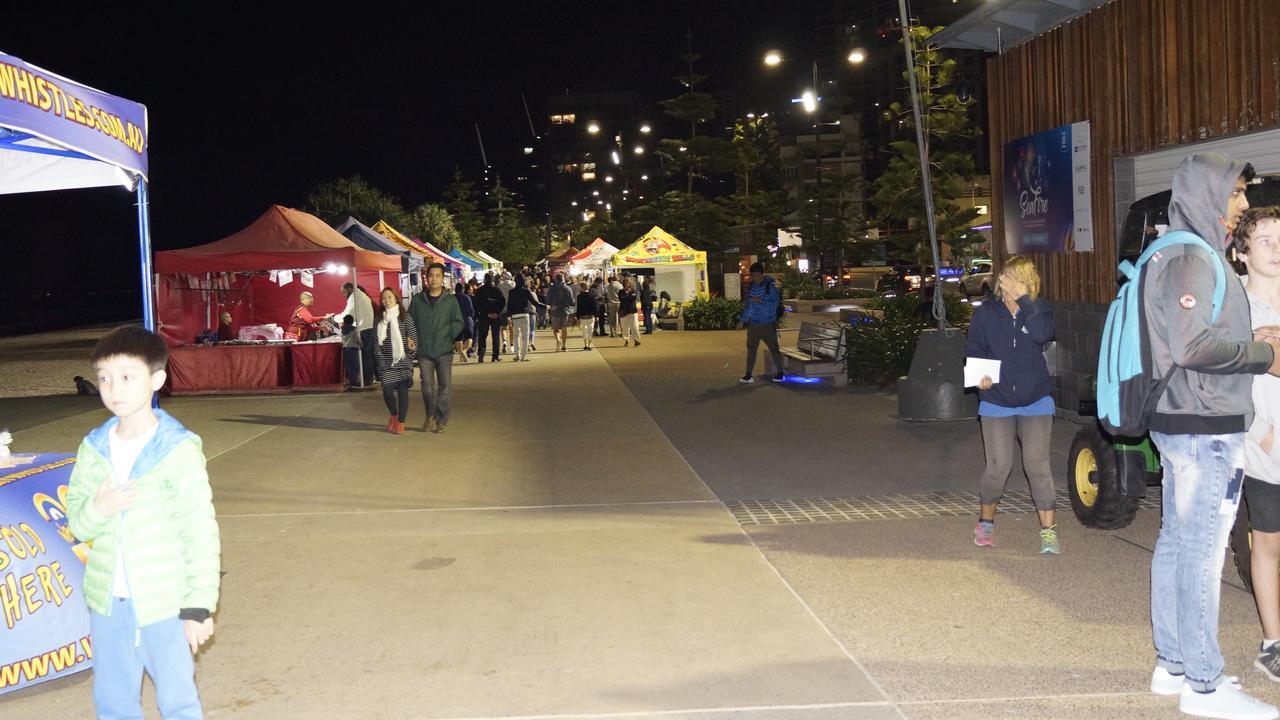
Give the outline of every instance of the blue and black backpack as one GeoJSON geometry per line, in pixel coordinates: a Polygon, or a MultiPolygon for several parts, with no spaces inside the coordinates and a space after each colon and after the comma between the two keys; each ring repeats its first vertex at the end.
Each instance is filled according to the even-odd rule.
{"type": "Polygon", "coordinates": [[[1118,269],[1128,281],[1122,285],[1108,312],[1101,341],[1097,379],[1097,411],[1099,421],[1110,434],[1125,437],[1140,437],[1147,432],[1152,415],[1176,367],[1172,367],[1164,377],[1155,377],[1147,333],[1143,303],[1144,267],[1152,256],[1161,250],[1174,245],[1187,244],[1199,246],[1215,259],[1215,287],[1212,305],[1212,320],[1217,321],[1226,291],[1226,264],[1221,254],[1200,237],[1187,231],[1172,231],[1159,238],[1146,249],[1135,262],[1123,261],[1118,269]]]}

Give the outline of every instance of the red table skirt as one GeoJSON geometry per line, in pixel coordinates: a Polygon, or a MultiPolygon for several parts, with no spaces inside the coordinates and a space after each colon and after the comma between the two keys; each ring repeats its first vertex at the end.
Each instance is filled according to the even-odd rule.
{"type": "Polygon", "coordinates": [[[298,344],[185,346],[170,349],[167,388],[171,394],[201,394],[287,392],[291,390],[341,390],[343,383],[340,343],[298,344]]]}

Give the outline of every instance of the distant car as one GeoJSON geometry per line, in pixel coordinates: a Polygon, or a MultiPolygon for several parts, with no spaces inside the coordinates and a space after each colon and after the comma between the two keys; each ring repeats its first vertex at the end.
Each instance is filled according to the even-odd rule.
{"type": "Polygon", "coordinates": [[[992,261],[987,260],[971,265],[967,275],[963,278],[962,284],[966,296],[980,296],[984,297],[994,290],[995,286],[992,261]]]}
{"type": "MultiPolygon", "coordinates": [[[[920,290],[925,273],[920,265],[899,265],[891,268],[888,272],[881,276],[877,282],[877,292],[888,294],[899,294],[920,290]]],[[[928,267],[930,275],[933,267],[928,267]]]]}
{"type": "MultiPolygon", "coordinates": [[[[896,295],[930,289],[937,283],[933,266],[904,265],[895,267],[880,277],[877,283],[877,291],[883,294],[896,295]]],[[[944,293],[964,294],[962,283],[963,268],[943,267],[940,274],[943,284],[944,293]]]]}

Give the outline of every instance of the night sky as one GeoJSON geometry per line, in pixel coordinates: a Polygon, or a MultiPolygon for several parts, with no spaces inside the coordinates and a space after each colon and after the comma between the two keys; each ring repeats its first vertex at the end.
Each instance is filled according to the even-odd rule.
{"type": "MultiPolygon", "coordinates": [[[[310,188],[323,181],[358,173],[408,206],[438,199],[456,164],[479,165],[473,122],[480,124],[491,161],[517,151],[530,135],[520,96],[527,96],[537,126],[546,96],[570,90],[637,90],[651,103],[676,94],[686,30],[691,28],[707,91],[734,91],[744,110],[782,98],[802,84],[807,65],[768,77],[759,62],[769,47],[808,58],[811,33],[810,2],[739,0],[732,2],[459,3],[346,3],[338,13],[318,12],[319,4],[266,13],[214,4],[169,3],[167,9],[138,4],[22,3],[5,11],[0,50],[63,76],[146,105],[149,109],[153,236],[157,251],[214,241],[248,224],[273,203],[301,207],[310,188]]],[[[91,291],[138,287],[135,214],[130,195],[118,188],[1,197],[0,295],[7,303],[49,291],[82,303],[91,291]]]]}

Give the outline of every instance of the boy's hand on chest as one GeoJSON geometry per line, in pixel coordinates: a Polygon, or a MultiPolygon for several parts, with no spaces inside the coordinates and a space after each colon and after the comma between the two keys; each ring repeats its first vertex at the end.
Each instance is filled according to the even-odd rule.
{"type": "Polygon", "coordinates": [[[104,517],[109,517],[129,509],[133,506],[136,499],[136,487],[133,481],[118,485],[108,481],[101,484],[93,502],[94,510],[104,517]]]}

